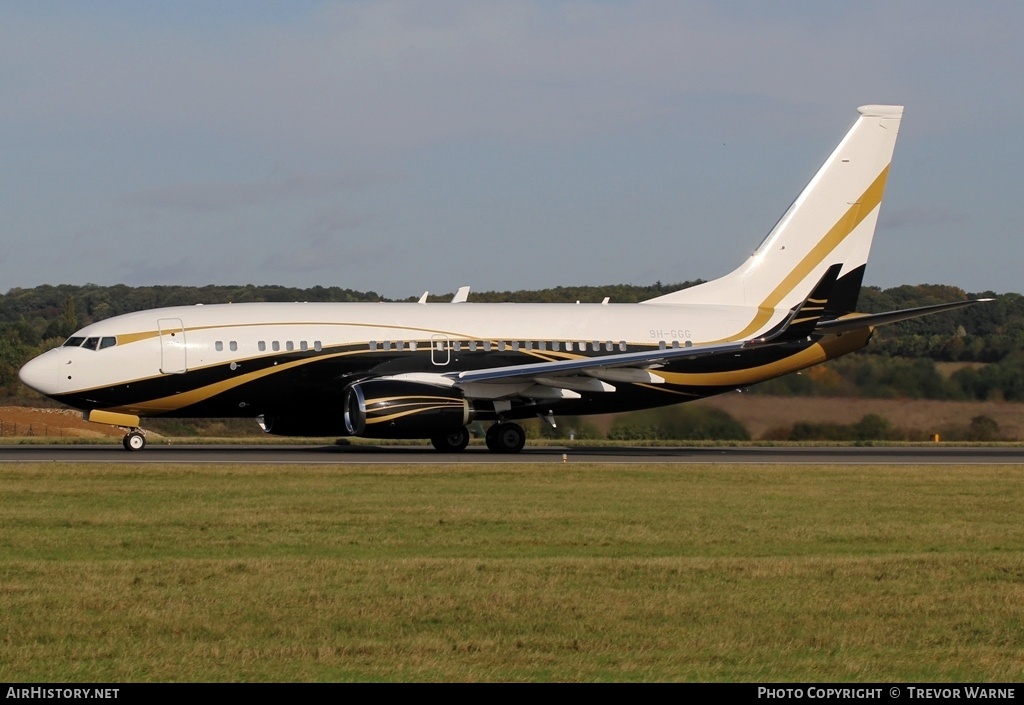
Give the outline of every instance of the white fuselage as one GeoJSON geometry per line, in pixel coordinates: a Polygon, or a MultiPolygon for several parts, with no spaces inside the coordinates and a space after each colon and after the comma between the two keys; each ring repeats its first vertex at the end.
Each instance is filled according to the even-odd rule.
{"type": "MultiPolygon", "coordinates": [[[[29,363],[21,374],[27,383],[45,394],[60,395],[135,382],[162,375],[181,374],[234,362],[241,372],[247,362],[264,357],[348,346],[382,349],[385,344],[395,351],[400,343],[406,351],[431,349],[431,365],[438,373],[459,369],[458,356],[473,343],[480,353],[519,350],[574,352],[606,352],[651,347],[729,340],[751,320],[755,312],[748,307],[638,304],[471,304],[357,303],[247,303],[163,308],[119,316],[89,325],[73,335],[77,338],[115,338],[118,343],[97,350],[78,346],[56,348],[29,363]],[[446,355],[437,350],[439,341],[446,355]]],[[[782,316],[771,316],[772,325],[782,316]]]]}

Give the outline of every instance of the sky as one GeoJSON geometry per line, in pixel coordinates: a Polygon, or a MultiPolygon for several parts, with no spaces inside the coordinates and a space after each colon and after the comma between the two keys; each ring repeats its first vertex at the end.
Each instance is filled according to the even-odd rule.
{"type": "Polygon", "coordinates": [[[902,104],[906,107],[865,281],[868,285],[948,284],[973,292],[1024,292],[1024,3],[929,0],[832,2],[500,1],[124,0],[0,0],[0,291],[44,284],[260,284],[340,286],[396,298],[430,292],[536,289],[562,285],[645,284],[716,278],[744,262],[856,119],[859,104],[902,104]]]}

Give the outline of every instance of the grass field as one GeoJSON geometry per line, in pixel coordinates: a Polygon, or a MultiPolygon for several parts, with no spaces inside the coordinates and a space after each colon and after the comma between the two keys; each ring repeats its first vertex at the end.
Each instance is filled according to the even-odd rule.
{"type": "Polygon", "coordinates": [[[245,467],[240,466],[0,465],[0,681],[979,681],[1024,681],[1024,467],[839,467],[603,465],[245,467]]]}

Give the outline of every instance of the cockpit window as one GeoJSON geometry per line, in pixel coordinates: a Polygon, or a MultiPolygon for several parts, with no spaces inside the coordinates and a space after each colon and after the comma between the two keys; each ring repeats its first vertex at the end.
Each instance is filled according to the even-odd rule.
{"type": "Polygon", "coordinates": [[[102,337],[91,337],[87,338],[81,337],[71,337],[64,343],[63,347],[81,347],[91,350],[98,350],[115,346],[117,343],[117,338],[113,336],[106,336],[102,337]]]}

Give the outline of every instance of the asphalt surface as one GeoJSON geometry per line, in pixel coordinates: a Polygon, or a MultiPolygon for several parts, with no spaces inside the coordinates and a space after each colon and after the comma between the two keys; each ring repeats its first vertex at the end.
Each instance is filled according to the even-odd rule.
{"type": "Polygon", "coordinates": [[[124,451],[119,442],[108,445],[0,445],[0,462],[122,463],[133,464],[167,463],[316,464],[415,464],[446,465],[461,463],[509,464],[518,463],[641,463],[696,464],[716,463],[747,464],[981,464],[1024,464],[1024,447],[956,447],[944,445],[904,447],[613,447],[529,447],[514,455],[492,454],[482,447],[471,447],[462,453],[442,454],[427,446],[307,445],[172,445],[151,443],[141,452],[124,451]]]}

